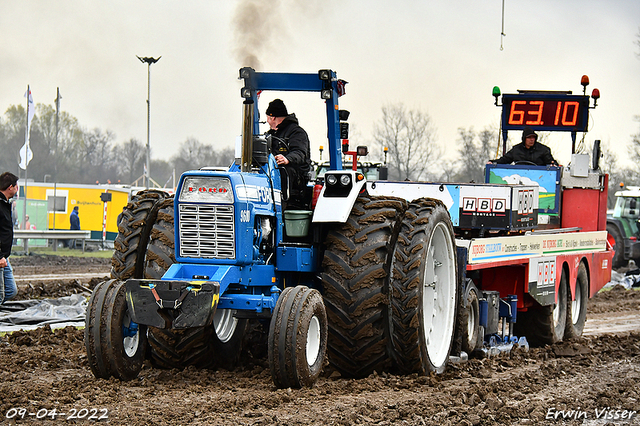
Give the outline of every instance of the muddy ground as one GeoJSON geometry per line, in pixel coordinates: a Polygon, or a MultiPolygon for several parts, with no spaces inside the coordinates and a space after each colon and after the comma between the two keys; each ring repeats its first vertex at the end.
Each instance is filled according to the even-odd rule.
{"type": "MultiPolygon", "coordinates": [[[[153,369],[146,365],[137,379],[127,382],[94,378],[87,364],[83,341],[83,331],[70,328],[55,331],[45,328],[28,332],[17,332],[0,338],[0,419],[7,424],[59,424],[86,423],[88,417],[107,417],[102,422],[120,425],[455,425],[624,424],[631,414],[631,424],[640,424],[640,331],[634,325],[627,331],[607,330],[607,318],[633,317],[640,312],[640,292],[619,288],[596,295],[589,303],[590,335],[577,340],[488,359],[476,359],[450,366],[444,375],[423,377],[376,374],[361,380],[344,379],[335,373],[324,375],[313,389],[275,389],[266,361],[258,358],[233,372],[189,369],[182,371],[153,369]],[[23,421],[18,408],[26,408],[23,421]],[[39,415],[49,414],[45,419],[35,419],[39,415]]],[[[18,259],[12,261],[17,277],[33,274],[87,272],[108,275],[109,262],[104,260],[34,258],[18,259]]],[[[19,298],[59,296],[82,291],[82,287],[93,287],[98,280],[22,280],[19,298]]]]}

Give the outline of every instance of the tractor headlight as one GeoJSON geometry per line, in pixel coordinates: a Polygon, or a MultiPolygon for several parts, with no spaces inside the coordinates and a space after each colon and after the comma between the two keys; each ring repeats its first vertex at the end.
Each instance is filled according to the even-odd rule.
{"type": "Polygon", "coordinates": [[[325,174],[325,182],[324,197],[348,197],[354,186],[354,182],[357,182],[356,177],[351,171],[341,170],[343,171],[330,171],[325,174]]]}

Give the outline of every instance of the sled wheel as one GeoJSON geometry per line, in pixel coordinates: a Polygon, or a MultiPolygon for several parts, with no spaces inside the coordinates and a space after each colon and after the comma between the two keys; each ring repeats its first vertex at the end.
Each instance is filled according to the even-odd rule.
{"type": "Polygon", "coordinates": [[[107,357],[109,359],[112,375],[121,380],[130,380],[138,376],[145,357],[147,346],[147,326],[135,324],[131,319],[126,300],[126,287],[124,282],[118,281],[112,284],[108,291],[103,310],[101,324],[106,325],[105,334],[107,357]]]}
{"type": "Polygon", "coordinates": [[[118,224],[118,234],[114,242],[114,252],[112,259],[111,277],[116,279],[125,280],[129,278],[142,278],[144,273],[145,254],[151,229],[155,221],[158,205],[168,194],[162,191],[152,190],[138,192],[123,210],[119,217],[118,224]]]}
{"type": "Polygon", "coordinates": [[[479,348],[482,344],[482,339],[480,335],[480,325],[479,320],[480,316],[479,311],[479,300],[478,291],[474,284],[470,281],[468,282],[470,287],[467,292],[467,307],[461,311],[461,346],[463,351],[470,355],[475,350],[479,348]]]}
{"type": "Polygon", "coordinates": [[[107,293],[110,287],[117,280],[110,280],[99,283],[95,288],[92,293],[87,306],[85,322],[84,339],[88,362],[91,370],[96,378],[109,378],[112,374],[110,367],[109,361],[105,356],[105,345],[101,330],[101,318],[103,314],[103,307],[107,293]]]}
{"type": "Polygon", "coordinates": [[[613,240],[613,244],[614,255],[612,261],[612,268],[618,268],[626,265],[625,261],[624,244],[623,239],[617,227],[612,224],[608,224],[606,229],[609,235],[613,240]]]}
{"type": "Polygon", "coordinates": [[[529,343],[534,346],[543,346],[547,344],[553,344],[560,341],[564,338],[567,315],[567,282],[566,273],[563,269],[559,286],[557,292],[557,300],[555,305],[545,306],[536,309],[532,308],[525,312],[518,314],[516,325],[516,334],[521,335],[525,335],[529,343]]]}
{"type": "Polygon", "coordinates": [[[407,205],[405,200],[382,197],[360,197],[356,201],[346,223],[330,230],[326,238],[321,277],[324,301],[329,321],[328,362],[345,377],[364,378],[376,370],[380,372],[388,367],[389,359],[388,346],[389,342],[388,319],[389,271],[391,260],[391,250],[397,237],[397,226],[407,205]]]}
{"type": "Polygon", "coordinates": [[[571,300],[567,291],[568,306],[565,333],[565,338],[569,339],[581,336],[583,331],[586,320],[589,286],[589,280],[587,270],[585,264],[581,263],[578,269],[575,290],[575,296],[574,300],[571,300]]]}
{"type": "Polygon", "coordinates": [[[326,354],[327,340],[328,331],[326,314],[322,297],[318,291],[304,286],[285,288],[278,300],[271,319],[268,340],[268,356],[271,373],[274,383],[279,388],[293,388],[310,387],[314,385],[318,378],[322,369],[326,354]]]}
{"type": "Polygon", "coordinates": [[[391,288],[391,335],[394,359],[399,372],[426,374],[430,372],[440,373],[444,371],[452,347],[456,321],[456,310],[458,302],[458,289],[455,245],[452,224],[446,207],[441,201],[433,199],[420,199],[410,203],[403,219],[394,254],[391,288]]]}

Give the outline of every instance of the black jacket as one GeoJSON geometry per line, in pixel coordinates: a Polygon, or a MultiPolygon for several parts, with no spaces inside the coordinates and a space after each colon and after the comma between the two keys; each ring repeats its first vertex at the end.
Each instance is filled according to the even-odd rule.
{"type": "Polygon", "coordinates": [[[272,135],[272,141],[271,152],[275,155],[282,154],[289,160],[290,166],[296,169],[300,175],[306,177],[311,169],[310,150],[310,144],[308,136],[305,130],[299,126],[298,121],[295,114],[289,114],[281,123],[276,130],[270,130],[268,133],[272,135]]]}
{"type": "Polygon", "coordinates": [[[0,257],[4,257],[6,259],[10,256],[13,239],[13,225],[11,213],[11,204],[6,198],[4,194],[0,193],[0,257]]]}
{"type": "Polygon", "coordinates": [[[544,166],[544,165],[557,164],[551,153],[551,151],[549,147],[536,141],[534,145],[529,149],[527,149],[524,142],[522,142],[516,145],[504,155],[500,158],[491,162],[501,164],[509,164],[513,162],[525,161],[544,166]]]}

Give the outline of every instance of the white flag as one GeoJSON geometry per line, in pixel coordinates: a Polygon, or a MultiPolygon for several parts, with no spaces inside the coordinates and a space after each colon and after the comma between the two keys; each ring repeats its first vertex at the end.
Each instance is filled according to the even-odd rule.
{"type": "Polygon", "coordinates": [[[32,159],[33,157],[33,153],[31,149],[30,148],[28,140],[19,151],[20,157],[20,162],[19,164],[20,168],[25,169],[27,168],[27,166],[32,159]]]}
{"type": "Polygon", "coordinates": [[[20,156],[20,160],[19,167],[25,170],[33,157],[33,153],[30,147],[30,128],[31,124],[35,111],[34,104],[31,92],[29,88],[25,94],[28,100],[27,105],[27,126],[25,138],[25,143],[19,152],[20,156]]]}

